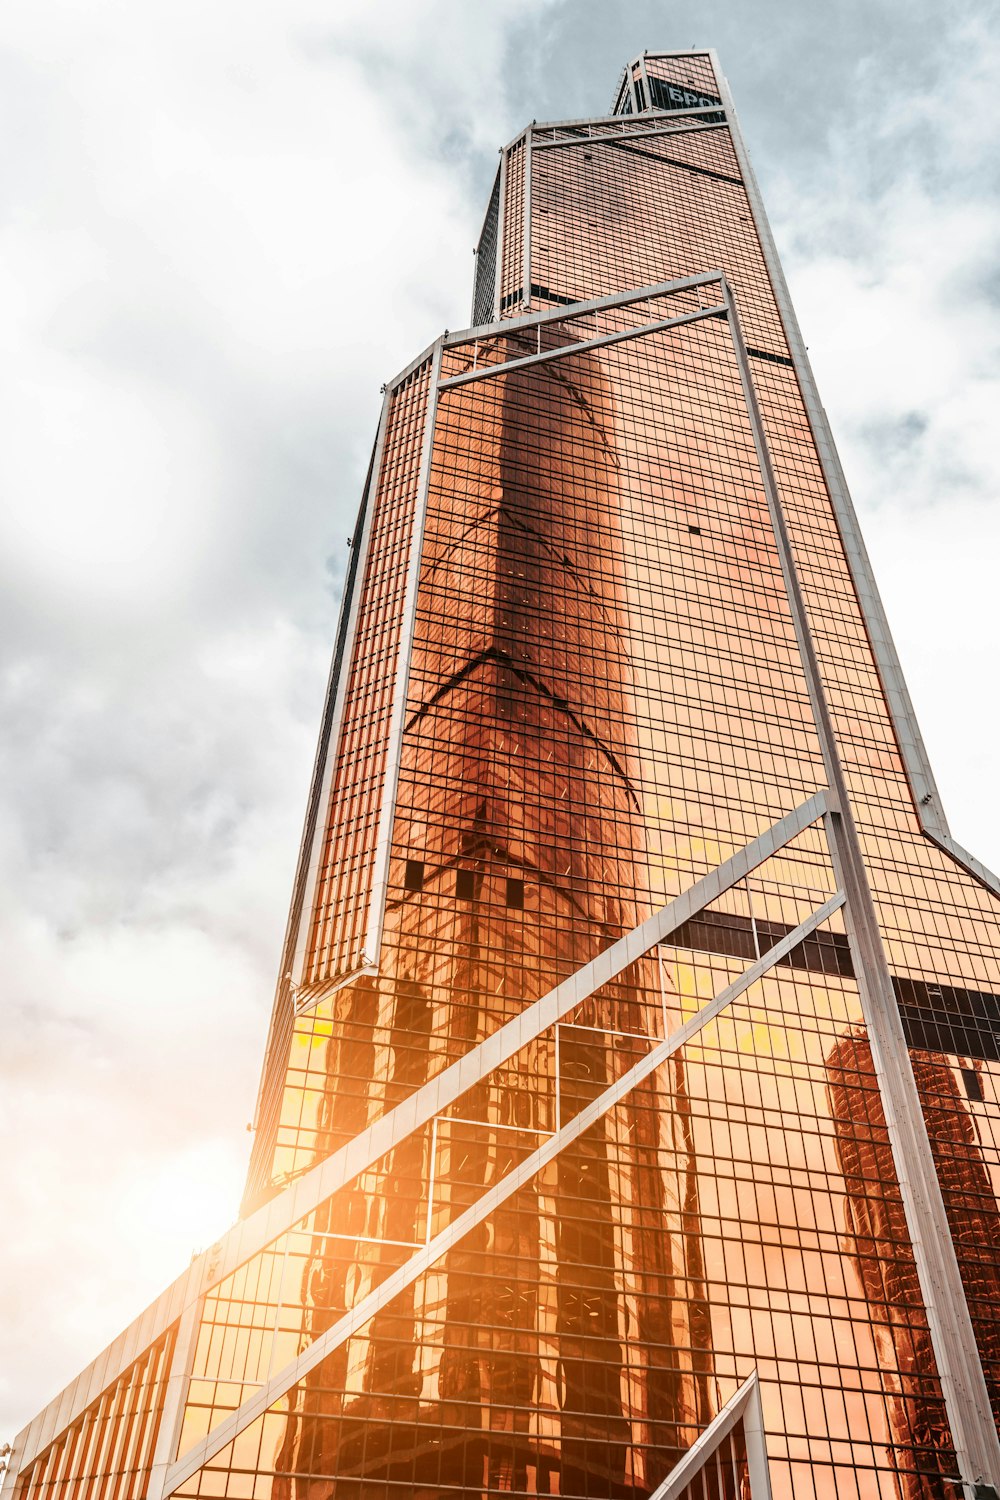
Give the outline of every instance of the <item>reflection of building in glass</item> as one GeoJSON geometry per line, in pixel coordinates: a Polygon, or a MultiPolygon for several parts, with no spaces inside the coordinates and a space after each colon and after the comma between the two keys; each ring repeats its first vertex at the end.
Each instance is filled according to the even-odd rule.
{"type": "MultiPolygon", "coordinates": [[[[457,450],[473,460],[426,533],[404,750],[395,843],[406,863],[386,918],[396,957],[390,1054],[373,1066],[407,1091],[426,1081],[429,1041],[418,1058],[415,1039],[444,1038],[459,1052],[485,1037],[496,1023],[498,999],[511,1014],[635,925],[643,887],[641,806],[633,783],[635,730],[629,721],[625,569],[610,392],[592,355],[508,377],[492,410],[477,403],[453,435],[457,450]],[[588,455],[578,474],[551,464],[560,451],[588,455]],[[399,1080],[398,1056],[405,1049],[415,1062],[409,1076],[399,1080]],[[433,912],[437,937],[430,947],[425,934],[433,912]]],[[[451,1433],[435,1443],[429,1462],[459,1487],[482,1483],[484,1470],[497,1486],[523,1489],[540,1461],[553,1475],[593,1468],[586,1435],[602,1454],[595,1483],[624,1482],[629,1449],[620,1388],[625,1314],[616,1277],[616,1231],[635,1215],[633,1178],[656,1217],[633,1226],[639,1263],[656,1288],[637,1313],[651,1354],[641,1373],[650,1420],[660,1425],[666,1452],[678,1452],[710,1414],[703,1293],[673,1290],[679,1279],[701,1280],[696,1177],[686,1155],[679,1183],[656,1172],[642,1125],[662,1112],[684,1131],[684,1110],[670,1111],[655,1092],[646,1111],[630,1115],[631,1146],[598,1135],[560,1157],[548,1185],[553,1223],[542,1224],[537,1200],[496,1215],[492,1231],[508,1252],[486,1277],[471,1244],[456,1261],[435,1310],[444,1322],[436,1404],[427,1406],[411,1305],[404,1323],[394,1311],[384,1358],[374,1343],[356,1406],[368,1410],[367,1444],[328,1455],[318,1471],[387,1476],[406,1444],[390,1399],[409,1394],[415,1462],[429,1421],[451,1433]],[[546,1382],[563,1387],[562,1402],[578,1429],[536,1449],[531,1416],[546,1382]],[[546,1359],[532,1335],[543,1319],[559,1356],[546,1359]],[[679,1342],[689,1354],[665,1362],[661,1352],[679,1342]]],[[[447,1134],[449,1152],[462,1154],[464,1188],[480,1188],[515,1160],[526,1139],[553,1128],[552,1098],[536,1084],[548,1061],[528,1049],[518,1075],[471,1092],[447,1134]]],[[[635,1034],[648,1029],[645,996],[622,984],[591,1009],[587,1029],[571,1028],[559,1038],[563,1107],[597,1092],[612,1076],[609,1030],[635,1034]]],[[[416,1140],[389,1178],[399,1210],[387,1231],[398,1244],[419,1232],[420,1201],[399,1195],[403,1182],[422,1176],[424,1142],[416,1140]]],[[[319,1413],[291,1419],[300,1447],[286,1458],[291,1470],[317,1471],[300,1457],[303,1443],[324,1441],[319,1413]]],[[[332,1374],[320,1365],[302,1402],[305,1414],[332,1374]]],[[[514,335],[505,352],[514,360],[535,347],[514,335]]],[[[676,1060],[673,1088],[684,1101],[683,1062],[676,1060]]],[[[324,1112],[336,1111],[339,1094],[329,1092],[324,1112]]]]}
{"type": "MultiPolygon", "coordinates": [[[[510,376],[486,413],[478,403],[452,435],[464,469],[425,536],[394,846],[404,867],[387,904],[387,938],[393,957],[383,996],[361,979],[350,997],[352,1014],[390,1010],[386,1042],[369,1050],[361,1071],[400,1099],[426,1081],[435,1045],[462,1052],[494,1029],[499,1002],[511,1014],[635,925],[643,875],[641,809],[632,780],[635,732],[628,719],[627,617],[610,393],[593,356],[580,356],[569,369],[553,364],[510,376]],[[587,466],[576,475],[551,464],[558,452],[585,451],[587,466]]],[[[688,1328],[704,1301],[670,1289],[700,1267],[696,1177],[687,1165],[682,1187],[656,1173],[641,1124],[669,1107],[655,1093],[643,1115],[629,1115],[635,1145],[614,1142],[603,1132],[560,1157],[548,1185],[550,1223],[541,1221],[537,1194],[492,1219],[497,1248],[487,1273],[473,1243],[455,1257],[432,1308],[443,1329],[435,1393],[422,1373],[414,1294],[375,1321],[358,1395],[329,1401],[345,1384],[344,1350],[311,1374],[292,1417],[280,1466],[291,1473],[388,1480],[407,1464],[423,1483],[525,1489],[529,1468],[584,1475],[595,1466],[587,1447],[601,1447],[595,1483],[624,1482],[629,1446],[621,1393],[624,1310],[616,1276],[616,1231],[634,1215],[632,1177],[656,1208],[654,1224],[632,1229],[642,1247],[637,1259],[660,1293],[640,1303],[644,1346],[663,1350],[681,1340],[687,1356],[640,1371],[650,1415],[676,1454],[712,1412],[701,1347],[688,1328]],[[575,1412],[575,1435],[564,1418],[559,1441],[538,1444],[531,1419],[547,1381],[562,1384],[563,1409],[575,1412]],[[560,1352],[554,1364],[535,1337],[542,1325],[560,1352]]],[[[446,1135],[448,1156],[461,1158],[463,1191],[478,1190],[515,1163],[526,1142],[553,1128],[552,1099],[536,1082],[549,1060],[528,1048],[517,1073],[471,1091],[446,1135]]],[[[614,1067],[609,1031],[638,1032],[649,1025],[641,992],[623,984],[594,1007],[589,1030],[570,1029],[559,1043],[564,1106],[606,1087],[614,1067]]],[[[418,1135],[396,1151],[384,1183],[384,1263],[396,1265],[421,1229],[422,1195],[406,1190],[423,1179],[427,1143],[418,1135]]],[[[344,1047],[333,1039],[320,1122],[336,1130],[344,1047]]],[[[326,1276],[325,1242],[320,1236],[303,1278],[326,1276]]],[[[510,359],[535,348],[514,335],[506,343],[510,359]]],[[[309,1317],[311,1333],[331,1320],[327,1312],[309,1317]]],[[[683,1062],[677,1060],[675,1089],[683,1100],[683,1062]]]]}
{"type": "Polygon", "coordinates": [[[166,1495],[322,1500],[499,1495],[650,1497],[672,1472],[685,1495],[783,1497],[945,1500],[949,1476],[1000,1483],[1000,1450],[988,1402],[1000,1407],[996,1130],[1000,986],[996,881],[949,838],[722,77],[709,53],[646,55],[626,69],[611,117],[531,127],[503,151],[479,245],[472,330],[442,337],[389,385],[354,547],[266,1061],[243,1219],[17,1441],[9,1481],[20,1500],[165,1500],[166,1495]]]}
{"type": "MultiPolygon", "coordinates": [[[[838,1156],[847,1187],[847,1214],[858,1270],[878,1333],[876,1340],[888,1378],[899,1383],[892,1419],[894,1435],[918,1433],[929,1448],[948,1447],[936,1393],[927,1407],[929,1391],[925,1372],[934,1359],[900,1193],[884,1186],[893,1179],[893,1162],[881,1099],[865,1032],[848,1032],[832,1049],[827,1060],[838,1156]]],[[[969,1100],[984,1101],[977,1068],[957,1069],[945,1055],[914,1051],[913,1065],[924,1104],[933,1153],[950,1219],[955,1226],[956,1249],[980,1350],[995,1369],[1000,1344],[1000,1283],[994,1250],[1000,1240],[1000,1213],[969,1104],[960,1097],[955,1073],[964,1074],[969,1100]]],[[[905,1500],[938,1493],[938,1488],[909,1475],[904,1487],[905,1500]]]]}

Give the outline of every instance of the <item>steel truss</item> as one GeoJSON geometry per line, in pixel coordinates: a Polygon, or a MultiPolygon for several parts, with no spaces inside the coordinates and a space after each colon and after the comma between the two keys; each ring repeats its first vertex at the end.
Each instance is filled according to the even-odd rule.
{"type": "MultiPolygon", "coordinates": [[[[239,1235],[239,1224],[214,1250],[215,1271],[181,1313],[155,1459],[145,1500],[165,1500],[394,1298],[686,1044],[845,904],[839,890],[675,1031],[652,1046],[650,1052],[580,1112],[546,1138],[533,1153],[409,1259],[197,1444],[178,1456],[177,1446],[204,1296],[264,1245],[239,1235]]],[[[268,1243],[397,1145],[428,1125],[446,1118],[449,1106],[528,1044],[554,1029],[589,997],[671,936],[677,929],[829,813],[828,795],[816,794],[469,1053],[317,1168],[307,1195],[289,1188],[276,1203],[282,1211],[271,1219],[268,1243]]],[[[745,1408],[746,1385],[712,1425],[719,1442],[745,1408]]],[[[27,1433],[15,1451],[10,1477],[26,1468],[40,1450],[27,1433]]],[[[112,1372],[109,1360],[102,1367],[105,1383],[112,1372]]],[[[67,1413],[67,1426],[80,1415],[67,1413]]]]}
{"type": "MultiPolygon", "coordinates": [[[[442,337],[408,369],[431,361],[432,385],[407,590],[408,615],[397,671],[395,703],[404,702],[435,409],[440,382],[441,351],[462,342],[517,335],[558,319],[564,323],[701,288],[717,290],[706,306],[674,318],[649,317],[632,327],[480,368],[457,379],[489,378],[512,368],[708,318],[724,320],[731,336],[829,784],[544,996],[256,1212],[239,1222],[17,1437],[2,1492],[6,1500],[22,1474],[167,1330],[177,1330],[147,1500],[165,1500],[392,1299],[730,1005],[836,911],[843,908],[859,993],[959,1468],[968,1500],[981,1482],[1000,1483],[1000,1446],[867,879],[733,296],[723,273],[715,272],[442,337]],[[225,1279],[400,1143],[441,1118],[464,1094],[534,1040],[557,1027],[587,998],[670,937],[679,927],[822,818],[837,892],[668,1037],[650,1039],[652,1050],[582,1111],[546,1137],[530,1156],[490,1189],[191,1448],[177,1452],[204,1298],[225,1279]]],[[[656,1500],[679,1500],[689,1479],[739,1419],[756,1458],[755,1500],[768,1500],[756,1380],[747,1381],[657,1493],[656,1500]]],[[[402,727],[401,712],[395,716],[380,828],[380,856],[387,857],[402,727]]],[[[376,879],[370,928],[372,942],[380,936],[384,874],[376,879]]],[[[329,738],[328,756],[336,755],[336,727],[329,738]]]]}
{"type": "MultiPolygon", "coordinates": [[[[147,1500],[164,1500],[192,1469],[176,1450],[205,1297],[238,1269],[418,1130],[444,1116],[453,1104],[544,1033],[555,1030],[582,1002],[610,982],[829,813],[829,796],[819,791],[660,910],[522,1012],[246,1220],[238,1223],[100,1356],[63,1394],[45,1408],[16,1440],[3,1492],[6,1498],[16,1478],[64,1431],[78,1421],[101,1393],[118,1379],[151,1343],[175,1323],[177,1334],[147,1500]]],[[[766,954],[679,1032],[661,1042],[654,1069],[844,903],[839,893],[766,954]]],[[[268,1385],[269,1405],[313,1366],[301,1363],[317,1349],[315,1344],[268,1385]]],[[[223,1445],[260,1413],[248,1401],[230,1419],[223,1445]]],[[[563,1135],[544,1142],[547,1162],[580,1133],[568,1133],[581,1117],[574,1118],[563,1135]]],[[[618,1101],[603,1096],[590,1107],[601,1106],[598,1118],[618,1101]]],[[[496,1186],[507,1196],[521,1184],[507,1181],[496,1186]]],[[[324,1342],[319,1359],[337,1345],[324,1342]]],[[[441,1244],[432,1260],[449,1248],[441,1244]]],[[[424,1261],[435,1240],[421,1254],[424,1261]]],[[[408,1280],[426,1268],[422,1263],[408,1280]]]]}

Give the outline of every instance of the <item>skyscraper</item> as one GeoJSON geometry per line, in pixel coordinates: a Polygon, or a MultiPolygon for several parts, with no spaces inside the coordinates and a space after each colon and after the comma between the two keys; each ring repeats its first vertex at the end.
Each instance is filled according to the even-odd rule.
{"type": "Polygon", "coordinates": [[[482,228],[471,329],[443,335],[388,385],[352,554],[267,1051],[243,1218],[19,1436],[4,1486],[18,1500],[162,1500],[169,1495],[321,1500],[500,1495],[971,1499],[1000,1486],[1000,1212],[996,1198],[1000,1003],[999,884],[948,833],[721,70],[710,53],[646,54],[626,68],[610,117],[531,126],[504,150],[482,228]]]}

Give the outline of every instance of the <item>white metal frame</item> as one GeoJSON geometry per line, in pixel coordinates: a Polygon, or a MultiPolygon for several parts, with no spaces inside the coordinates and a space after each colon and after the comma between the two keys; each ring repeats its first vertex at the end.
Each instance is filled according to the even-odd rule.
{"type": "MultiPolygon", "coordinates": [[[[722,123],[685,123],[688,115],[697,115],[699,111],[692,110],[675,112],[685,117],[674,124],[674,111],[669,115],[653,112],[652,121],[647,121],[647,116],[642,117],[644,125],[624,133],[619,130],[599,130],[597,126],[608,122],[593,122],[593,132],[585,137],[574,135],[549,139],[542,137],[540,129],[536,127],[534,147],[535,151],[564,148],[575,145],[591,145],[627,143],[637,139],[659,138],[670,139],[680,135],[697,133],[701,134],[726,128],[722,123]]],[[[720,111],[715,109],[701,112],[717,115],[720,111]]]]}
{"type": "Polygon", "coordinates": [[[772,1500],[758,1373],[753,1371],[651,1496],[649,1500],[680,1500],[685,1490],[706,1467],[730,1433],[742,1422],[744,1435],[747,1475],[749,1479],[751,1500],[772,1500]]]}
{"type": "MultiPolygon", "coordinates": [[[[448,332],[443,341],[445,349],[482,339],[511,334],[524,329],[553,322],[574,322],[592,314],[645,301],[651,301],[693,288],[717,285],[721,288],[724,275],[718,269],[574,303],[507,318],[501,318],[490,324],[448,332]]],[[[718,303],[698,310],[701,316],[718,316],[724,309],[721,299],[718,303]]],[[[580,345],[564,345],[552,353],[571,353],[577,351],[580,345]]],[[[483,367],[484,374],[494,373],[500,366],[483,367]]],[[[648,331],[646,325],[636,325],[635,333],[648,331]]],[[[450,377],[446,384],[457,377],[450,377]]]]}
{"type": "Polygon", "coordinates": [[[293,888],[293,894],[282,947],[282,956],[253,1116],[253,1130],[260,1125],[266,1085],[270,1072],[272,1047],[278,1032],[282,1009],[293,1011],[294,968],[304,905],[315,884],[314,860],[317,822],[328,805],[330,786],[340,735],[344,692],[365,568],[371,514],[381,463],[387,419],[388,395],[382,402],[378,427],[354,534],[351,539],[351,556],[339,613],[334,650],[324,698],[324,711],[315,757],[293,888]]]}
{"type": "Polygon", "coordinates": [[[497,299],[496,282],[500,266],[500,244],[498,235],[503,187],[502,172],[502,155],[497,168],[477,242],[474,252],[476,259],[473,281],[473,292],[470,316],[474,322],[479,278],[479,263],[483,238],[490,215],[494,193],[497,197],[497,219],[494,234],[495,239],[493,272],[494,276],[493,316],[496,316],[495,308],[497,299]]]}
{"type": "Polygon", "coordinates": [[[331,704],[331,719],[325,745],[321,739],[314,776],[315,789],[310,804],[300,860],[302,896],[297,913],[290,914],[289,931],[286,937],[287,971],[281,977],[290,984],[294,994],[301,987],[313,902],[318,880],[333,778],[339,749],[349,670],[364,587],[372,529],[372,520],[380,478],[392,391],[387,390],[384,395],[363,515],[351,539],[353,575],[342,605],[342,617],[338,627],[338,648],[335,654],[327,690],[327,702],[331,704]]]}
{"type": "MultiPolygon", "coordinates": [[[[822,790],[785,816],[639,926],[551,990],[339,1150],[291,1184],[280,1195],[235,1224],[215,1247],[197,1257],[183,1274],[16,1437],[8,1476],[10,1484],[57,1436],[81,1416],[93,1402],[171,1323],[192,1319],[206,1294],[287,1230],[510,1059],[543,1032],[556,1025],[594,991],[619,976],[638,956],[659,944],[826,814],[830,802],[822,790]]],[[[187,1346],[179,1336],[174,1360],[184,1360],[187,1346]]]]}
{"type": "MultiPolygon", "coordinates": [[[[294,942],[294,955],[290,977],[296,1014],[302,1013],[364,974],[377,974],[392,817],[395,807],[403,724],[415,619],[417,587],[428,496],[430,462],[437,408],[437,390],[443,340],[439,338],[416,364],[430,363],[428,399],[410,543],[401,630],[387,737],[388,747],[376,840],[369,917],[358,961],[352,968],[327,980],[307,986],[302,983],[329,814],[330,797],[341,727],[348,671],[342,671],[324,777],[318,800],[319,815],[314,822],[304,900],[300,908],[294,942]]],[[[348,622],[348,652],[354,637],[372,529],[373,505],[368,512],[360,541],[359,582],[348,622]]],[[[412,370],[411,365],[387,387],[380,430],[373,502],[377,491],[391,400],[412,370]]]]}
{"type": "Polygon", "coordinates": [[[395,685],[388,732],[388,748],[376,842],[368,925],[363,944],[362,963],[377,972],[388,877],[392,828],[395,815],[411,657],[415,632],[418,587],[429,494],[430,472],[438,405],[438,392],[443,344],[443,337],[433,345],[428,396],[428,407],[424,431],[403,607],[403,621],[397,656],[395,685]]]}
{"type": "Polygon", "coordinates": [[[645,99],[645,109],[648,110],[653,107],[652,95],[649,77],[646,64],[646,54],[644,53],[638,60],[645,99]]]}
{"type": "MultiPolygon", "coordinates": [[[[495,331],[579,316],[592,309],[648,300],[691,285],[718,284],[722,302],[684,319],[724,315],[730,331],[831,791],[817,794],[484,1042],[261,1209],[236,1225],[18,1437],[2,1493],[8,1494],[16,1476],[173,1322],[181,1322],[170,1378],[169,1406],[155,1460],[156,1485],[150,1500],[161,1500],[329,1352],[334,1338],[347,1337],[378,1309],[368,1297],[189,1453],[177,1458],[176,1437],[194,1346],[198,1305],[206,1292],[408,1135],[433,1119],[465,1092],[760,863],[823,816],[839,893],[749,970],[589,1107],[599,1116],[842,904],[899,1183],[962,1478],[970,1496],[977,1481],[1000,1479],[1000,1451],[973,1332],[857,836],[735,305],[724,275],[713,272],[698,277],[500,323],[495,331]]],[[[541,1144],[537,1152],[382,1284],[373,1297],[388,1298],[434,1262],[458,1237],[508,1196],[591,1122],[586,1110],[541,1144]]],[[[462,341],[460,335],[436,341],[421,484],[425,488],[442,347],[462,341]]],[[[387,774],[381,834],[391,825],[394,783],[387,774]]],[[[411,552],[408,608],[412,608],[420,541],[411,552]]],[[[402,651],[396,702],[405,701],[406,654],[402,651]]],[[[634,338],[664,323],[657,320],[626,332],[634,338]]],[[[559,353],[569,355],[581,345],[565,345],[559,353]]],[[[396,739],[401,729],[400,714],[394,713],[396,739]]]]}
{"type": "Polygon", "coordinates": [[[709,1023],[845,904],[842,891],[835,894],[701,1009],[548,1138],[526,1158],[356,1304],[179,1459],[169,1470],[163,1492],[164,1500],[351,1337],[454,1246],[622,1100],[646,1078],[696,1036],[709,1023]]]}

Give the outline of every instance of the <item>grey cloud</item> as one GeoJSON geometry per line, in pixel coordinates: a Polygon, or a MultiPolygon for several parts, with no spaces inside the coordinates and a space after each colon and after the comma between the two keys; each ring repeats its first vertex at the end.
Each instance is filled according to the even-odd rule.
{"type": "Polygon", "coordinates": [[[927,412],[910,411],[902,415],[885,418],[865,424],[862,430],[866,441],[893,455],[911,455],[927,432],[931,419],[927,412]]]}

